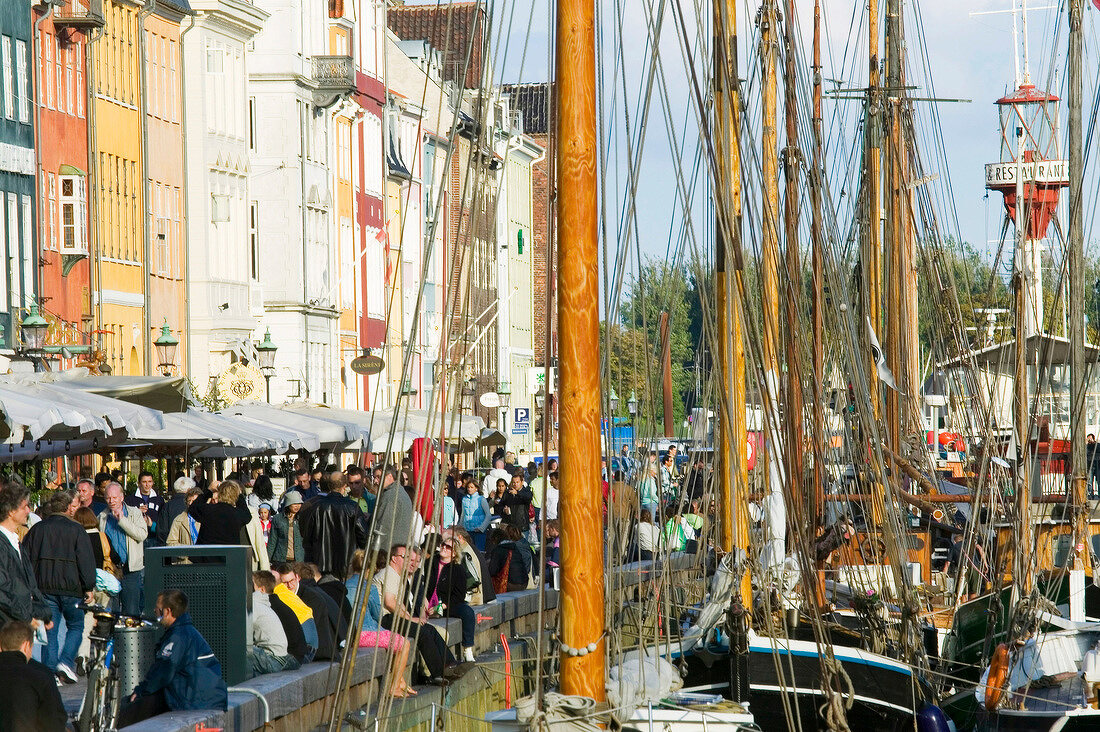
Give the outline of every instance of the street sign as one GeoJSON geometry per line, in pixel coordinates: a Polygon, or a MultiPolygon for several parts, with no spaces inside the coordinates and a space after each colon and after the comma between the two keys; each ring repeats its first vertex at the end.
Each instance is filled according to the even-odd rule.
{"type": "Polygon", "coordinates": [[[512,434],[517,435],[528,435],[530,427],[530,408],[524,407],[516,407],[514,410],[514,418],[511,430],[512,434]]]}
{"type": "Polygon", "coordinates": [[[495,392],[486,392],[479,397],[479,401],[483,407],[491,409],[500,408],[500,396],[495,392]]]}

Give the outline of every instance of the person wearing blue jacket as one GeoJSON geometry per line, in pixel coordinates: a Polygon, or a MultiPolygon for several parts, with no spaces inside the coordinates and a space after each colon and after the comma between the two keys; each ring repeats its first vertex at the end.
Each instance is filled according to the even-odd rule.
{"type": "Polygon", "coordinates": [[[180,590],[167,590],[157,595],[156,612],[158,620],[167,630],[156,646],[154,661],[145,677],[128,699],[128,705],[121,710],[117,724],[120,729],[165,712],[198,709],[227,709],[227,688],[221,674],[221,667],[209,645],[193,625],[187,611],[188,597],[180,590]]]}
{"type": "Polygon", "coordinates": [[[476,483],[471,480],[466,486],[467,494],[462,500],[462,520],[463,526],[472,537],[474,545],[479,552],[484,552],[486,544],[486,532],[493,518],[488,502],[480,492],[476,483]]]}

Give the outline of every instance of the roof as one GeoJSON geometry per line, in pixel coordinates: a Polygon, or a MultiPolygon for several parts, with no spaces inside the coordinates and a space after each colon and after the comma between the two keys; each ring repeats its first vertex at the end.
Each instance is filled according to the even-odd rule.
{"type": "Polygon", "coordinates": [[[479,0],[475,2],[454,2],[446,5],[392,6],[387,10],[387,23],[389,30],[403,40],[425,40],[443,55],[443,79],[456,82],[470,89],[479,87],[482,71],[486,17],[485,6],[479,0]],[[466,73],[464,79],[460,78],[464,68],[466,73]]]}
{"type": "Polygon", "coordinates": [[[1052,102],[1060,101],[1058,97],[1043,91],[1037,89],[1034,85],[1028,84],[1023,84],[1016,91],[997,100],[996,104],[1001,105],[1007,105],[1021,103],[1052,102]]]}
{"type": "Polygon", "coordinates": [[[510,94],[511,108],[522,111],[524,133],[549,135],[552,126],[553,112],[553,89],[551,83],[546,82],[506,85],[502,87],[503,92],[510,94]]]}
{"type": "MultiPolygon", "coordinates": [[[[1036,334],[1028,337],[1026,347],[1027,351],[1026,360],[1033,365],[1038,357],[1039,363],[1049,366],[1069,364],[1070,354],[1070,341],[1063,337],[1040,334],[1036,334]]],[[[1016,342],[1012,340],[971,351],[968,355],[973,364],[980,368],[997,370],[1014,369],[1016,342]]],[[[1085,347],[1085,363],[1094,363],[1100,360],[1100,348],[1088,343],[1085,347]]],[[[957,357],[942,364],[940,368],[951,368],[965,365],[966,361],[957,357]]]]}

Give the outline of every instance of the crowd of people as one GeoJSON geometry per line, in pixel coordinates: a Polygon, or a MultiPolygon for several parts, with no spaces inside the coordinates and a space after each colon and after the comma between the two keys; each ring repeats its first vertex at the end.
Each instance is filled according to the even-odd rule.
{"type": "MultiPolygon", "coordinates": [[[[153,546],[242,545],[251,547],[252,641],[248,662],[253,675],[292,670],[308,662],[338,660],[346,644],[390,650],[392,663],[386,689],[396,697],[412,696],[416,683],[445,684],[466,671],[473,659],[478,606],[498,595],[558,582],[560,477],[556,459],[520,467],[512,454],[501,452],[483,477],[451,468],[435,504],[426,507],[409,458],[399,465],[295,468],[278,496],[271,475],[261,468],[209,481],[201,470],[177,478],[165,494],[152,473],[143,470],[126,490],[124,474],[106,472],[65,483],[53,475],[32,512],[29,490],[15,479],[0,487],[0,680],[34,664],[22,683],[34,685],[45,718],[56,718],[57,686],[76,682],[86,670],[91,618],[84,605],[109,605],[123,615],[140,617],[145,607],[144,551],[153,546]],[[430,618],[455,618],[461,626],[461,655],[456,657],[430,618]],[[31,660],[24,643],[27,632],[42,641],[41,662],[31,660]]],[[[648,560],[663,551],[694,551],[707,517],[699,506],[705,466],[698,462],[685,477],[678,473],[675,448],[660,461],[655,453],[634,457],[626,447],[604,474],[605,515],[613,516],[623,561],[648,560]]],[[[155,599],[155,618],[166,628],[153,668],[124,705],[121,719],[131,722],[168,709],[225,707],[226,691],[216,659],[192,623],[185,594],[168,588],[155,599]]],[[[10,689],[0,691],[0,718],[6,713],[10,689]]]]}

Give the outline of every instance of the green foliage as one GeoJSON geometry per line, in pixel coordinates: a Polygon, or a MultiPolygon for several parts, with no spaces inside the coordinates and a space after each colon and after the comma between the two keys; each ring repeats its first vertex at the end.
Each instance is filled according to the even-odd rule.
{"type": "Polygon", "coordinates": [[[693,391],[693,373],[690,368],[698,356],[695,347],[702,324],[698,287],[682,268],[671,267],[663,261],[651,260],[644,264],[640,274],[630,282],[621,307],[621,322],[611,324],[611,344],[608,356],[611,384],[619,398],[618,416],[627,416],[626,404],[631,392],[636,394],[641,418],[652,417],[659,424],[664,418],[662,390],[660,323],[662,313],[669,312],[670,347],[674,421],[678,424],[685,418],[686,405],[693,391]]]}

